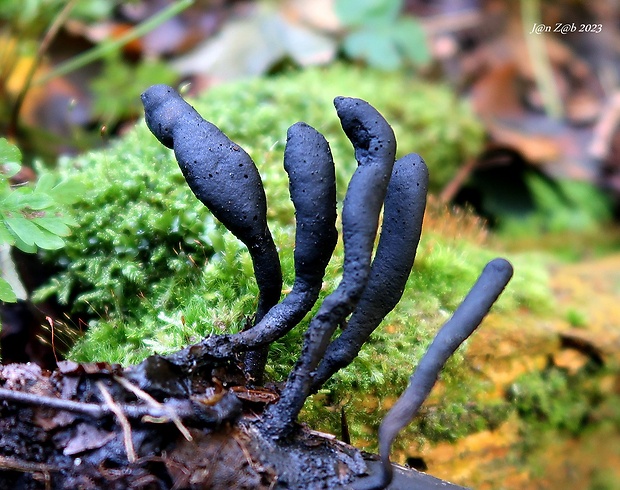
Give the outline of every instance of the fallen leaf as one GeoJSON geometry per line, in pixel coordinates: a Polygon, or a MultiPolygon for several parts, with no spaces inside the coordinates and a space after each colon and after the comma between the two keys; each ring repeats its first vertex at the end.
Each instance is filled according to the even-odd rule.
{"type": "Polygon", "coordinates": [[[75,433],[64,448],[63,453],[65,455],[70,456],[89,450],[100,448],[116,437],[115,433],[95,428],[91,425],[84,423],[79,423],[76,428],[75,433]]]}
{"type": "Polygon", "coordinates": [[[264,74],[277,62],[288,56],[301,66],[331,61],[335,57],[336,43],[331,38],[300,25],[291,24],[280,12],[264,9],[249,16],[233,19],[227,22],[217,35],[201,44],[192,52],[172,62],[173,69],[184,75],[207,74],[217,80],[223,81],[264,74]]]}

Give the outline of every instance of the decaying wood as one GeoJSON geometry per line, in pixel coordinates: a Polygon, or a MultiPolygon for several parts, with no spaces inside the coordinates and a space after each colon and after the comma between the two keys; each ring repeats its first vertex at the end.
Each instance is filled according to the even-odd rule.
{"type": "MultiPolygon", "coordinates": [[[[145,380],[135,373],[148,373],[149,369],[133,367],[119,372],[107,365],[78,365],[64,361],[57,372],[49,373],[33,365],[7,365],[0,370],[0,421],[0,489],[76,489],[156,489],[195,489],[346,488],[367,473],[379,470],[376,458],[338,440],[333,436],[298,426],[294,437],[284,443],[275,441],[258,428],[265,399],[273,401],[278,396],[250,398],[247,393],[251,390],[230,380],[195,383],[186,397],[166,396],[160,389],[165,384],[174,385],[173,380],[145,380]],[[173,420],[182,424],[184,430],[180,431],[173,420]],[[140,386],[151,386],[152,392],[145,391],[140,386]],[[234,392],[244,392],[243,398],[235,396],[234,392]]],[[[410,469],[395,467],[395,482],[390,488],[459,488],[410,469]]],[[[211,366],[216,373],[221,366],[211,366]]]]}

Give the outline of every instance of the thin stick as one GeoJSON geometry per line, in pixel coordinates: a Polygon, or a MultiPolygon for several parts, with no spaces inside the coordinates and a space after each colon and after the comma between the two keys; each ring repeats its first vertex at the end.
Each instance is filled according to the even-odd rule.
{"type": "Polygon", "coordinates": [[[19,471],[25,473],[42,473],[57,472],[61,470],[58,466],[42,463],[31,462],[4,456],[0,456],[0,469],[19,471]]]}
{"type": "Polygon", "coordinates": [[[470,176],[474,170],[478,162],[476,158],[471,158],[462,165],[460,167],[456,174],[442,190],[439,196],[440,203],[449,204],[470,176]]]}
{"type": "Polygon", "coordinates": [[[17,130],[18,118],[27,93],[32,85],[33,78],[44,54],[48,49],[50,45],[69,16],[77,0],[70,0],[65,5],[59,14],[55,18],[46,33],[38,48],[32,63],[26,75],[25,80],[13,106],[10,122],[10,127],[15,131],[17,130]]]}
{"type": "Polygon", "coordinates": [[[563,108],[561,99],[555,84],[553,70],[549,57],[548,50],[543,37],[535,33],[531,34],[527,31],[530,27],[540,23],[540,4],[539,0],[521,0],[521,13],[523,29],[528,52],[533,68],[536,85],[540,91],[544,106],[549,116],[560,119],[563,115],[563,108]]]}
{"type": "MultiPolygon", "coordinates": [[[[49,408],[87,415],[96,418],[101,418],[109,415],[113,413],[109,406],[91,403],[80,402],[16,391],[4,388],[0,388],[0,400],[5,400],[30,405],[40,406],[49,408]]],[[[125,415],[130,418],[141,418],[145,416],[149,416],[155,418],[169,417],[168,407],[164,405],[164,409],[143,406],[123,405],[121,407],[125,415]]],[[[176,414],[181,418],[190,417],[194,415],[192,410],[188,406],[187,411],[180,413],[177,410],[176,414]]]]}
{"type": "Polygon", "coordinates": [[[233,433],[232,437],[244,455],[246,461],[251,468],[258,473],[265,469],[261,465],[256,463],[253,459],[245,444],[244,445],[238,436],[233,433]]]}
{"type": "Polygon", "coordinates": [[[173,17],[193,4],[194,0],[181,0],[149,18],[122,36],[112,41],[105,42],[100,44],[96,47],[80,55],[74,57],[59,66],[48,74],[34,80],[34,84],[41,84],[46,82],[53,78],[64,75],[82,67],[98,59],[132,41],[144,35],[167,20],[173,17]]]}
{"type": "Polygon", "coordinates": [[[95,418],[101,418],[109,414],[109,408],[96,404],[79,402],[44,396],[12,390],[4,388],[0,388],[0,399],[29,405],[33,405],[85,414],[95,418]]]}
{"type": "Polygon", "coordinates": [[[588,155],[593,158],[599,161],[603,161],[608,158],[611,148],[612,140],[616,130],[620,122],[620,92],[616,92],[611,98],[599,120],[596,125],[593,131],[593,136],[588,149],[588,155]]]}
{"type": "Polygon", "coordinates": [[[99,389],[106,403],[117,418],[123,432],[124,445],[125,445],[128,461],[134,464],[137,459],[132,439],[131,426],[121,407],[113,399],[111,395],[105,386],[100,380],[95,384],[99,389]]]}
{"type": "MultiPolygon", "coordinates": [[[[151,395],[146,392],[126,379],[119,376],[114,376],[114,379],[126,389],[131,392],[137,397],[143,400],[150,406],[163,411],[169,415],[168,419],[172,421],[187,441],[192,441],[193,439],[189,431],[182,423],[180,418],[174,409],[168,407],[154,399],[151,395]]],[[[154,421],[152,417],[150,417],[152,422],[154,421]]]]}

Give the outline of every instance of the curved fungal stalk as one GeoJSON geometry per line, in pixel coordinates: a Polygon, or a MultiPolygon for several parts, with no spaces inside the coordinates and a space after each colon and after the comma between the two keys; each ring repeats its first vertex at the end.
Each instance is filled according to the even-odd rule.
{"type": "Polygon", "coordinates": [[[362,346],[384,318],[396,305],[401,298],[414,261],[421,232],[428,187],[428,170],[422,158],[416,154],[409,154],[395,162],[388,188],[384,205],[382,228],[368,283],[358,304],[341,335],[330,343],[313,377],[312,393],[316,392],[336,371],[350,364],[358,354],[362,346]]]}
{"type": "Polygon", "coordinates": [[[338,234],[335,224],[336,220],[336,190],[334,165],[329,145],[324,136],[307,124],[300,122],[288,128],[284,159],[284,167],[289,177],[291,199],[295,205],[296,227],[294,259],[295,267],[295,282],[291,293],[301,294],[310,289],[318,297],[325,271],[337,242],[338,234]]]}
{"type": "Polygon", "coordinates": [[[281,337],[302,320],[305,315],[312,307],[318,298],[326,268],[336,245],[338,233],[335,226],[336,218],[336,190],[334,165],[329,145],[324,136],[307,124],[300,122],[288,128],[284,158],[284,167],[289,177],[289,187],[291,198],[295,206],[296,226],[294,260],[295,280],[291,291],[282,302],[273,307],[262,320],[251,329],[239,333],[231,337],[231,344],[247,349],[253,346],[263,346],[246,354],[246,366],[251,366],[250,374],[256,383],[260,385],[267,358],[268,344],[281,337]]]}
{"type": "Polygon", "coordinates": [[[172,88],[166,85],[154,85],[145,91],[141,96],[145,111],[146,124],[158,140],[167,147],[173,149],[180,168],[190,188],[199,200],[238,238],[247,246],[253,261],[254,270],[259,289],[259,298],[256,316],[257,322],[279,301],[282,285],[282,278],[279,257],[266,221],[266,199],[261,179],[255,164],[247,153],[232,141],[214,125],[207,121],[172,88]]]}
{"type": "Polygon", "coordinates": [[[361,297],[369,277],[371,256],[377,231],[379,214],[385,197],[394,162],[396,143],[392,129],[382,116],[368,103],[359,99],[336,97],[334,103],[344,131],[354,146],[358,167],[351,179],[344,202],[342,219],[343,225],[344,254],[343,277],[338,287],[324,301],[306,331],[301,356],[290,374],[285,388],[279,401],[267,408],[264,428],[277,439],[285,436],[290,432],[306,398],[311,392],[312,374],[324,353],[330,338],[336,328],[353,310],[361,297]]]}
{"type": "Polygon", "coordinates": [[[474,331],[479,325],[512,277],[513,269],[510,263],[504,259],[498,257],[487,264],[477,281],[453,315],[438,333],[411,376],[409,386],[386,415],[379,429],[379,447],[382,465],[380,472],[354,486],[355,490],[379,490],[388,486],[392,478],[392,468],[389,457],[391,446],[396,436],[414,417],[433,387],[441,370],[448,359],[456,350],[474,331]]]}

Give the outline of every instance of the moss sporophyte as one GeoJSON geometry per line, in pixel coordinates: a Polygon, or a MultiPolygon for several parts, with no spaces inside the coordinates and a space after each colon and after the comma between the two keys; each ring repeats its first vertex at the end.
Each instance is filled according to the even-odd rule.
{"type": "MultiPolygon", "coordinates": [[[[164,359],[173,366],[194,369],[213,359],[244,355],[246,375],[251,382],[262,382],[267,348],[299,323],[317,301],[325,271],[337,241],[336,222],[336,177],[329,144],[319,132],[302,122],[290,127],[283,158],[296,215],[294,267],[295,278],[293,287],[280,303],[282,276],[278,253],[267,223],[267,207],[262,181],[251,157],[214,125],[208,122],[171,87],[156,84],[142,94],[147,126],[162,144],[171,149],[192,192],[211,210],[212,214],[248,247],[259,289],[258,306],[252,327],[235,334],[212,335],[164,359]]],[[[428,172],[425,162],[416,154],[408,154],[395,162],[396,140],[393,130],[380,113],[364,100],[339,96],[333,101],[343,130],[353,146],[358,165],[349,182],[342,210],[344,254],[341,281],[331,294],[324,298],[305,332],[301,354],[279,398],[266,408],[258,430],[281,445],[297,430],[296,420],[307,397],[357,356],[363,344],[400,299],[413,264],[421,232],[428,185],[428,172]],[[382,207],[384,211],[383,225],[373,259],[373,251],[382,207]],[[333,334],[351,316],[341,335],[332,340],[333,334]]],[[[465,299],[440,330],[411,377],[409,386],[384,418],[378,433],[382,470],[354,484],[357,489],[381,489],[388,486],[393,476],[389,455],[394,438],[416,414],[449,357],[473,333],[512,277],[512,265],[499,257],[489,262],[465,299]]]]}

